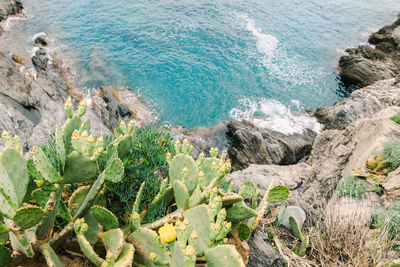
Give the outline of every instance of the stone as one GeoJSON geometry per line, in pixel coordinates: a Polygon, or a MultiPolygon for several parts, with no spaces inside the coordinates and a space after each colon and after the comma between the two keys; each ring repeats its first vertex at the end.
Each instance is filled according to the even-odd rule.
{"type": "Polygon", "coordinates": [[[119,115],[122,117],[126,117],[131,115],[131,112],[127,106],[123,104],[119,104],[118,107],[119,115]]]}
{"type": "Polygon", "coordinates": [[[0,22],[6,19],[7,19],[8,16],[12,15],[16,15],[22,12],[23,6],[22,2],[19,0],[1,0],[0,3],[0,22]]]}
{"type": "Polygon", "coordinates": [[[249,259],[247,266],[250,267],[262,267],[266,266],[273,267],[283,267],[287,266],[287,263],[277,250],[269,243],[267,235],[258,227],[253,233],[249,240],[248,239],[248,244],[250,248],[250,252],[249,259]]]}
{"type": "Polygon", "coordinates": [[[244,169],[253,164],[271,164],[284,165],[295,164],[310,153],[316,133],[310,129],[306,129],[303,134],[296,133],[288,135],[257,126],[250,120],[243,119],[238,121],[231,121],[227,123],[229,144],[228,149],[228,154],[233,166],[238,169],[244,169]]]}
{"type": "Polygon", "coordinates": [[[318,119],[319,122],[323,124],[325,129],[340,129],[353,122],[359,119],[367,118],[384,109],[391,106],[400,106],[400,83],[396,83],[396,79],[388,79],[375,82],[373,85],[362,88],[355,91],[347,98],[341,100],[332,106],[319,108],[314,112],[314,116],[318,119]]]}
{"type": "Polygon", "coordinates": [[[24,62],[22,57],[18,55],[13,53],[11,56],[12,60],[17,63],[22,64],[24,64],[24,62]]]}
{"type": "Polygon", "coordinates": [[[42,75],[46,74],[47,65],[49,60],[47,53],[44,49],[40,48],[40,49],[36,51],[34,56],[32,58],[32,62],[35,67],[35,68],[37,71],[38,75],[42,75]]]}
{"type": "Polygon", "coordinates": [[[368,45],[361,45],[356,48],[347,49],[346,51],[349,55],[342,56],[339,61],[339,65],[338,72],[343,82],[347,84],[353,84],[362,87],[370,85],[379,80],[393,78],[400,73],[400,56],[399,58],[398,53],[400,42],[400,17],[397,21],[390,25],[385,26],[377,32],[370,35],[368,42],[376,47],[374,48],[368,45]]]}
{"type": "Polygon", "coordinates": [[[281,226],[285,229],[289,231],[291,231],[291,227],[289,221],[289,217],[294,217],[298,223],[298,224],[301,230],[306,219],[306,214],[304,210],[301,207],[297,206],[287,206],[284,213],[281,226]]]}
{"type": "Polygon", "coordinates": [[[38,36],[34,41],[35,45],[43,46],[47,46],[48,45],[48,41],[46,40],[45,36],[38,36]]]}
{"type": "Polygon", "coordinates": [[[387,201],[393,201],[400,200],[400,168],[398,168],[394,171],[389,173],[387,177],[382,186],[383,186],[384,190],[384,199],[387,201]]]}

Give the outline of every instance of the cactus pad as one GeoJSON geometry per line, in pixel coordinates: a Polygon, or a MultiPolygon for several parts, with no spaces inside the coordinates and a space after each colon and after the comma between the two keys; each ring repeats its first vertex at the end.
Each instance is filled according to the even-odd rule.
{"type": "Polygon", "coordinates": [[[201,181],[201,184],[202,188],[206,187],[212,180],[214,178],[219,175],[219,166],[224,163],[223,162],[222,160],[214,157],[215,158],[206,158],[199,167],[200,167],[200,170],[204,173],[204,177],[201,181]]]}
{"type": "Polygon", "coordinates": [[[243,197],[239,195],[235,194],[230,194],[232,195],[229,195],[222,197],[222,206],[224,207],[229,206],[236,203],[243,201],[243,197]]]}
{"type": "Polygon", "coordinates": [[[119,158],[114,158],[108,165],[106,169],[105,170],[105,178],[106,180],[114,183],[119,182],[122,180],[124,172],[124,166],[122,162],[119,158]]]}
{"type": "Polygon", "coordinates": [[[15,209],[19,206],[19,201],[18,201],[13,182],[12,181],[9,177],[7,172],[5,168],[4,168],[2,164],[0,164],[0,178],[1,176],[0,183],[0,194],[2,194],[4,198],[9,202],[7,203],[15,209]]]}
{"type": "Polygon", "coordinates": [[[281,202],[287,199],[290,193],[288,188],[284,186],[278,185],[279,186],[274,186],[273,188],[269,190],[268,195],[268,199],[269,203],[274,203],[281,202]]]}
{"type": "Polygon", "coordinates": [[[172,261],[171,266],[176,267],[186,267],[184,263],[185,261],[185,257],[184,252],[182,248],[178,242],[175,244],[172,256],[172,261]]]}
{"type": "Polygon", "coordinates": [[[245,223],[241,222],[238,226],[239,237],[241,241],[246,240],[250,237],[250,236],[252,232],[249,226],[245,223]]]}
{"type": "Polygon", "coordinates": [[[184,212],[184,217],[189,220],[190,224],[190,231],[188,232],[196,231],[199,237],[199,245],[196,250],[196,254],[199,254],[209,247],[210,243],[211,227],[210,223],[206,222],[207,218],[209,218],[209,210],[207,205],[203,204],[190,209],[189,209],[184,212]]]}
{"type": "Polygon", "coordinates": [[[77,183],[86,181],[95,178],[98,173],[97,161],[93,161],[86,155],[80,154],[74,150],[67,158],[65,166],[65,171],[63,177],[64,182],[68,184],[69,183],[77,183]]]}
{"type": "Polygon", "coordinates": [[[102,243],[103,243],[108,255],[113,259],[116,259],[120,253],[121,250],[124,243],[124,234],[122,230],[118,228],[107,231],[107,232],[100,234],[102,243]]]}
{"type": "Polygon", "coordinates": [[[291,227],[293,233],[299,240],[303,240],[303,236],[301,232],[301,230],[296,219],[292,216],[290,216],[289,219],[289,223],[291,227]]]}
{"type": "Polygon", "coordinates": [[[94,205],[96,206],[91,207],[90,212],[96,219],[105,229],[106,231],[120,227],[119,226],[118,220],[117,218],[112,212],[105,208],[100,206],[94,205]]]}
{"type": "Polygon", "coordinates": [[[73,116],[72,118],[68,118],[64,125],[62,129],[62,137],[65,145],[66,153],[68,154],[70,150],[71,144],[71,137],[73,133],[75,130],[79,130],[81,125],[81,120],[79,116],[73,116]]]}
{"type": "Polygon", "coordinates": [[[232,208],[227,209],[227,215],[226,220],[235,223],[257,216],[257,212],[250,208],[245,205],[244,202],[239,202],[235,204],[231,207],[232,208]]]}
{"type": "Polygon", "coordinates": [[[21,233],[19,232],[15,232],[15,233],[10,231],[9,234],[9,236],[12,248],[24,254],[29,257],[33,257],[34,256],[34,252],[25,232],[27,231],[25,231],[21,233]]]}
{"type": "Polygon", "coordinates": [[[242,185],[240,189],[239,190],[238,194],[242,196],[247,199],[252,199],[253,197],[256,193],[256,187],[254,183],[250,180],[246,180],[242,185]]]}
{"type": "Polygon", "coordinates": [[[8,175],[9,179],[13,183],[15,192],[18,202],[18,206],[21,205],[25,196],[29,180],[28,172],[27,167],[27,163],[20,153],[14,149],[5,149],[0,155],[0,162],[6,171],[8,175]]]}
{"type": "Polygon", "coordinates": [[[40,147],[34,146],[33,149],[32,156],[36,170],[38,171],[45,180],[52,184],[61,182],[61,178],[59,174],[55,168],[53,166],[51,162],[40,147]]]}
{"type": "Polygon", "coordinates": [[[0,244],[0,266],[6,266],[10,263],[12,258],[11,259],[11,254],[9,250],[4,245],[0,244]]]}
{"type": "Polygon", "coordinates": [[[172,158],[169,162],[169,171],[170,181],[171,185],[175,180],[182,180],[185,184],[189,193],[192,193],[196,187],[198,182],[198,171],[199,173],[198,167],[196,163],[191,156],[179,154],[172,158]],[[187,168],[188,172],[187,178],[183,181],[182,172],[184,168],[187,168]]]}
{"type": "Polygon", "coordinates": [[[82,204],[88,193],[90,189],[90,187],[88,186],[82,186],[75,190],[71,196],[68,201],[68,211],[74,216],[82,204]]]}
{"type": "Polygon", "coordinates": [[[46,243],[41,246],[40,245],[40,250],[42,253],[45,259],[48,266],[55,267],[63,267],[63,265],[58,257],[54,251],[48,243],[46,243]]]}
{"type": "Polygon", "coordinates": [[[57,156],[59,160],[62,173],[64,170],[64,168],[66,160],[66,153],[64,143],[62,137],[62,132],[60,128],[58,126],[55,131],[55,142],[57,154],[57,156]]]}
{"type": "Polygon", "coordinates": [[[183,182],[179,180],[175,180],[173,183],[173,187],[175,199],[176,203],[178,208],[187,209],[188,209],[189,205],[189,194],[184,183],[183,182]]]}
{"type": "Polygon", "coordinates": [[[34,206],[29,206],[27,207],[21,208],[17,210],[15,215],[13,218],[13,220],[17,226],[21,228],[23,230],[25,230],[32,227],[36,225],[42,220],[44,216],[44,212],[40,207],[34,206]]]}
{"type": "Polygon", "coordinates": [[[245,265],[242,258],[238,252],[236,250],[234,246],[230,245],[221,245],[213,248],[210,248],[205,251],[205,257],[207,262],[207,266],[210,267],[218,267],[222,266],[237,267],[245,267],[245,265]]]}
{"type": "Polygon", "coordinates": [[[124,243],[124,244],[116,262],[114,263],[114,267],[121,267],[132,266],[134,256],[135,252],[135,249],[133,245],[128,243],[124,243]]]}
{"type": "Polygon", "coordinates": [[[169,261],[170,257],[167,250],[159,245],[161,241],[157,233],[149,229],[145,228],[141,228],[130,235],[130,241],[135,247],[139,257],[143,260],[146,266],[156,266],[149,260],[150,253],[156,253],[160,259],[160,260],[165,261],[169,261]]]}

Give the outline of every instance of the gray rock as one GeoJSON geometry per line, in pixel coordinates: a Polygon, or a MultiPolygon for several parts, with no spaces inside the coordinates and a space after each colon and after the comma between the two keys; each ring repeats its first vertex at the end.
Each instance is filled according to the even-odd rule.
{"type": "Polygon", "coordinates": [[[400,106],[400,83],[396,83],[396,79],[388,79],[375,82],[373,85],[362,88],[353,92],[350,97],[343,99],[334,105],[327,107],[319,108],[315,111],[314,115],[320,123],[322,123],[326,129],[339,129],[359,119],[367,118],[384,109],[391,106],[400,106]]]}
{"type": "Polygon", "coordinates": [[[304,210],[301,207],[297,206],[287,206],[284,213],[281,226],[286,229],[286,230],[291,231],[291,227],[289,221],[289,217],[294,217],[298,223],[300,229],[302,228],[304,223],[306,219],[306,214],[304,210]]]}
{"type": "Polygon", "coordinates": [[[121,117],[125,117],[129,116],[130,118],[131,112],[127,106],[123,104],[119,104],[118,107],[119,114],[121,117]]]}
{"type": "Polygon", "coordinates": [[[344,83],[357,85],[361,87],[370,85],[379,80],[392,78],[400,73],[400,58],[398,53],[400,46],[400,16],[397,21],[380,29],[378,32],[372,34],[369,38],[369,43],[375,45],[375,49],[368,45],[362,45],[356,48],[347,49],[346,51],[349,55],[341,57],[339,61],[339,74],[344,83]]]}
{"type": "Polygon", "coordinates": [[[287,165],[296,163],[310,153],[316,133],[311,130],[305,130],[304,134],[295,134],[287,135],[256,126],[253,122],[244,119],[239,121],[231,121],[227,124],[229,145],[228,150],[228,154],[233,166],[239,169],[245,169],[251,164],[268,164],[287,165]]]}
{"type": "Polygon", "coordinates": [[[42,75],[46,73],[47,66],[49,59],[49,58],[46,51],[44,49],[40,48],[41,49],[37,50],[35,54],[32,58],[32,62],[35,67],[37,71],[38,75],[42,75]]]}
{"type": "Polygon", "coordinates": [[[19,0],[0,0],[0,21],[5,20],[8,16],[13,15],[19,14],[22,10],[23,9],[23,5],[21,1],[19,0]]]}
{"type": "Polygon", "coordinates": [[[250,248],[250,252],[249,259],[247,266],[250,267],[263,267],[267,266],[272,267],[283,267],[288,266],[286,262],[277,250],[276,251],[268,241],[268,238],[264,232],[258,227],[248,241],[248,244],[250,248]]]}
{"type": "Polygon", "coordinates": [[[48,44],[48,43],[45,37],[40,36],[38,37],[34,40],[34,42],[35,44],[43,46],[47,46],[48,44]]]}

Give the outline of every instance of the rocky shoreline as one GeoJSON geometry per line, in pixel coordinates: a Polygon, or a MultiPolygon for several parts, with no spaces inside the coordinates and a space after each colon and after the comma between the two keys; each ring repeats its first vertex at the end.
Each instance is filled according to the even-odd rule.
{"type": "MultiPolygon", "coordinates": [[[[400,138],[400,126],[389,119],[400,112],[400,13],[399,19],[391,25],[385,26],[368,38],[371,45],[365,45],[345,50],[349,54],[340,58],[339,65],[339,74],[344,82],[362,87],[332,106],[307,111],[305,115],[314,117],[325,128],[319,133],[307,128],[303,133],[287,135],[260,127],[248,119],[233,121],[208,128],[202,127],[192,130],[175,125],[161,128],[171,133],[174,138],[180,140],[186,138],[195,146],[193,156],[197,157],[201,152],[207,153],[211,147],[218,147],[222,150],[226,149],[235,171],[230,174],[228,179],[239,185],[248,178],[261,185],[261,190],[265,191],[271,181],[288,187],[292,194],[285,204],[306,211],[305,225],[312,225],[320,218],[322,209],[333,199],[333,193],[338,183],[350,171],[361,167],[374,152],[381,149],[384,142],[400,138]]],[[[88,110],[85,116],[91,119],[93,135],[108,134],[118,125],[120,120],[134,120],[138,126],[153,126],[155,121],[151,111],[140,99],[127,88],[115,86],[101,86],[89,95],[69,82],[70,73],[47,47],[46,36],[40,36],[31,44],[38,47],[32,59],[24,59],[14,54],[4,54],[0,52],[0,131],[7,130],[13,135],[20,135],[26,153],[34,145],[43,144],[56,124],[60,124],[64,119],[64,103],[70,96],[76,104],[84,98],[88,104],[88,110]],[[22,67],[30,60],[36,71],[36,77],[22,72],[22,67]]],[[[264,232],[258,230],[249,244],[256,249],[251,250],[249,266],[260,266],[269,259],[272,266],[284,266],[285,262],[268,243],[264,232]]],[[[387,199],[400,199],[400,179],[393,179],[399,175],[393,173],[383,185],[385,192],[383,198],[374,193],[372,188],[366,183],[369,199],[376,205],[383,205],[387,199]]],[[[18,14],[22,9],[22,3],[18,0],[0,0],[0,22],[10,15],[18,14]]]]}

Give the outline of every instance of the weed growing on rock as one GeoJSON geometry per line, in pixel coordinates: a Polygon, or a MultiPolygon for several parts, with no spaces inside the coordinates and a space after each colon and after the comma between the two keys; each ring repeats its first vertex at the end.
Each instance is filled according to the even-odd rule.
{"type": "Polygon", "coordinates": [[[361,180],[353,176],[347,176],[339,182],[336,189],[337,195],[339,198],[346,197],[356,198],[359,199],[364,197],[365,191],[365,186],[361,180]]]}

